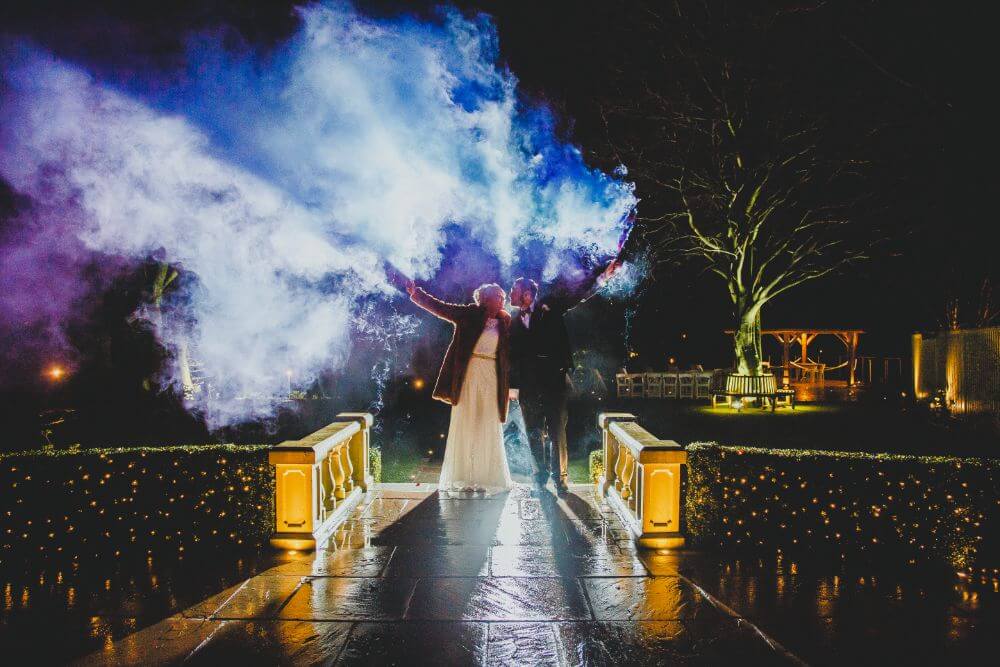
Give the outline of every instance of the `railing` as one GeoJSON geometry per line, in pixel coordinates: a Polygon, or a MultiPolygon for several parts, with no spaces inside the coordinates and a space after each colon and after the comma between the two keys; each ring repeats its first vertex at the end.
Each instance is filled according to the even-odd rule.
{"type": "Polygon", "coordinates": [[[604,474],[599,483],[601,492],[631,532],[640,547],[655,549],[684,547],[684,537],[681,531],[681,467],[687,463],[687,453],[678,443],[668,440],[659,440],[635,422],[636,416],[626,413],[602,413],[597,420],[603,436],[604,474]]]}
{"type": "Polygon", "coordinates": [[[269,451],[269,463],[275,467],[275,525],[271,543],[277,549],[312,549],[338,526],[360,502],[372,484],[368,466],[369,432],[373,419],[369,413],[340,413],[334,423],[300,440],[283,442],[269,451]]]}

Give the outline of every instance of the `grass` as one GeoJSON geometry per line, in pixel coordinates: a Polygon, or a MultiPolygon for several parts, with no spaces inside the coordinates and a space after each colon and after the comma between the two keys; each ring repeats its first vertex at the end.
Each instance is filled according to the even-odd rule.
{"type": "Polygon", "coordinates": [[[571,483],[590,483],[589,463],[586,452],[581,456],[574,456],[569,459],[568,471],[571,483]]]}
{"type": "MultiPolygon", "coordinates": [[[[883,452],[925,455],[998,456],[996,434],[976,431],[946,419],[933,418],[902,403],[879,399],[847,403],[800,403],[795,410],[780,408],[774,412],[749,406],[740,412],[725,406],[714,408],[704,402],[663,399],[617,399],[571,402],[568,430],[570,445],[569,476],[574,483],[589,482],[587,454],[600,446],[601,439],[595,423],[599,412],[629,412],[635,414],[642,426],[659,438],[674,440],[685,446],[694,442],[713,442],[733,446],[879,453],[883,452]]],[[[405,424],[399,424],[392,447],[383,447],[383,480],[388,481],[408,481],[420,465],[425,454],[420,444],[430,442],[440,446],[440,431],[447,431],[444,423],[422,424],[428,415],[424,413],[405,424]]],[[[439,460],[444,451],[436,448],[434,459],[439,460]]]]}
{"type": "MultiPolygon", "coordinates": [[[[383,460],[382,479],[386,482],[409,482],[411,477],[424,462],[425,458],[413,450],[404,449],[393,452],[387,456],[383,451],[383,460]]],[[[574,455],[569,461],[569,471],[570,481],[574,483],[585,483],[589,481],[589,467],[586,451],[579,456],[574,455]]]]}
{"type": "Polygon", "coordinates": [[[383,448],[382,478],[383,482],[409,482],[424,460],[420,453],[408,448],[402,448],[388,452],[383,448]]]}
{"type": "MultiPolygon", "coordinates": [[[[625,400],[603,402],[597,406],[575,406],[579,415],[618,411],[634,413],[642,426],[659,438],[674,440],[684,446],[694,442],[711,442],[737,446],[878,453],[882,452],[924,455],[997,456],[996,433],[969,422],[934,416],[905,403],[879,399],[854,402],[799,404],[795,410],[780,408],[776,411],[748,408],[739,412],[724,406],[713,408],[701,402],[648,399],[625,400]]],[[[583,425],[596,431],[592,423],[583,425]]]]}
{"type": "Polygon", "coordinates": [[[684,409],[689,410],[694,414],[709,416],[722,419],[739,419],[755,418],[776,419],[780,418],[801,419],[801,415],[817,415],[822,414],[827,415],[840,414],[844,413],[844,406],[840,404],[798,404],[794,410],[787,408],[780,408],[772,413],[769,409],[763,409],[751,406],[738,411],[728,406],[721,405],[716,407],[709,405],[700,405],[684,404],[684,409]]]}

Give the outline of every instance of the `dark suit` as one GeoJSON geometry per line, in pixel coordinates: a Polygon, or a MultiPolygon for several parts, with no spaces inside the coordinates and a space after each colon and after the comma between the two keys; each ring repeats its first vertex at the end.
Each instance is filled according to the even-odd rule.
{"type": "Polygon", "coordinates": [[[567,483],[568,445],[566,432],[570,383],[568,374],[572,366],[572,351],[564,316],[566,312],[594,294],[593,286],[601,271],[597,271],[575,289],[565,290],[535,301],[527,327],[518,308],[512,315],[510,337],[511,375],[510,386],[519,390],[519,402],[524,419],[530,446],[539,478],[546,477],[551,472],[558,485],[567,483]],[[544,435],[546,429],[552,444],[551,453],[546,446],[544,435]]]}

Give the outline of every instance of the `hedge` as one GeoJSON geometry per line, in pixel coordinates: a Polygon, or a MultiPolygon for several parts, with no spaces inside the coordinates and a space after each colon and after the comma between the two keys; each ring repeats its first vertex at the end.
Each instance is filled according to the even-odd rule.
{"type": "MultiPolygon", "coordinates": [[[[5,491],[0,502],[0,564],[23,558],[68,558],[119,557],[166,553],[181,554],[202,548],[251,547],[266,543],[273,526],[273,472],[267,461],[268,445],[211,445],[64,450],[46,450],[0,455],[0,485],[5,491]]],[[[380,451],[371,447],[370,461],[376,481],[380,476],[380,451]]]]}
{"type": "Polygon", "coordinates": [[[1000,565],[1000,519],[1000,460],[732,447],[706,443],[688,445],[688,468],[684,510],[687,535],[694,546],[730,552],[802,553],[818,552],[845,560],[858,556],[919,565],[936,564],[962,569],[1000,565]]]}
{"type": "Polygon", "coordinates": [[[603,450],[601,449],[590,451],[589,456],[589,468],[590,480],[596,484],[604,474],[604,467],[603,450]]]}
{"type": "Polygon", "coordinates": [[[182,553],[195,547],[261,544],[267,539],[273,520],[273,475],[267,463],[267,445],[205,445],[78,450],[47,450],[0,456],[0,482],[7,491],[2,500],[0,555],[7,562],[14,556],[109,557],[168,552],[182,553]]]}

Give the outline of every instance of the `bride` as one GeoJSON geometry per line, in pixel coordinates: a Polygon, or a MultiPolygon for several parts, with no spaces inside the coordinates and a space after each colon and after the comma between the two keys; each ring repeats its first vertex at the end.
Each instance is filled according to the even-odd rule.
{"type": "Polygon", "coordinates": [[[506,294],[498,284],[484,284],[474,291],[472,304],[453,304],[440,301],[407,279],[405,284],[407,292],[414,303],[436,316],[453,324],[454,332],[439,373],[433,393],[434,398],[452,405],[450,424],[438,490],[492,493],[510,489],[512,482],[503,442],[502,425],[507,416],[509,386],[508,381],[510,315],[503,309],[506,294]]]}

